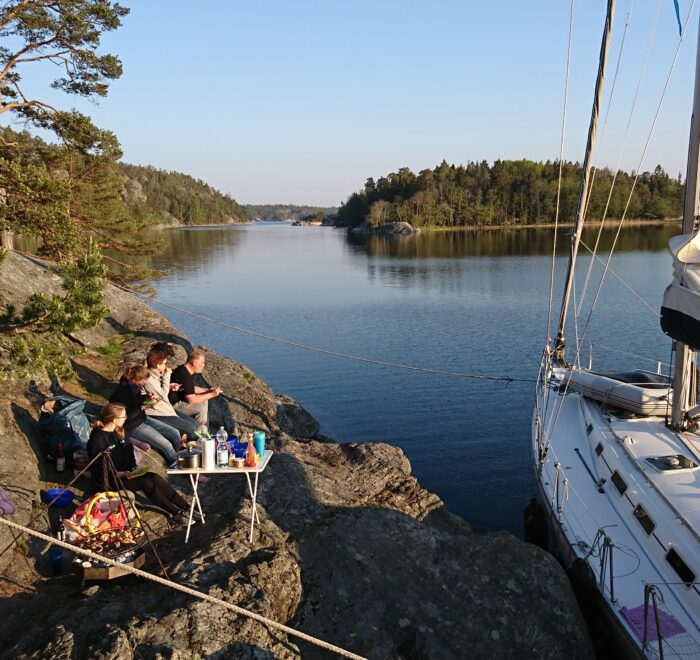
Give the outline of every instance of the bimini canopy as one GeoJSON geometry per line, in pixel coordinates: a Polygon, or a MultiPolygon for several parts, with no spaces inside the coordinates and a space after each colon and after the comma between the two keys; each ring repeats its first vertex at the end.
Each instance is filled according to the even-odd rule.
{"type": "Polygon", "coordinates": [[[700,350],[700,235],[687,234],[673,237],[669,242],[669,249],[674,259],[674,279],[664,292],[661,310],[661,328],[666,334],[696,350],[700,350]]]}

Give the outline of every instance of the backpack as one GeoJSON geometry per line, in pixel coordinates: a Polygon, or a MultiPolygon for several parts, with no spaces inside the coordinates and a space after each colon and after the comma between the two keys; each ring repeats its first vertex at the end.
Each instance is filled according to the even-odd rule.
{"type": "Polygon", "coordinates": [[[60,395],[47,399],[55,401],[61,406],[59,410],[47,416],[42,416],[39,421],[39,427],[45,451],[49,456],[54,457],[57,445],[60,440],[66,456],[70,457],[75,450],[85,449],[90,433],[91,427],[88,419],[84,412],[86,401],[65,395],[60,395]]]}

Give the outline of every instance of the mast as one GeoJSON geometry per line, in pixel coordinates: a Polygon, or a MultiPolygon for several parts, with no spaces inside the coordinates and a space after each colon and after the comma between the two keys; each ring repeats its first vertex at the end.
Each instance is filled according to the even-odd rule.
{"type": "MultiPolygon", "coordinates": [[[[700,148],[700,37],[696,49],[696,61],[693,106],[690,129],[683,217],[683,234],[692,234],[696,232],[699,212],[698,205],[698,183],[700,148]]],[[[685,412],[695,405],[697,399],[696,388],[696,354],[691,348],[681,342],[675,341],[675,364],[673,378],[673,395],[671,425],[674,430],[679,431],[685,429],[685,412]]]]}
{"type": "Polygon", "coordinates": [[[577,206],[575,228],[572,236],[566,280],[554,350],[556,359],[561,363],[566,363],[566,341],[564,335],[564,331],[573,283],[576,261],[584,219],[584,215],[588,199],[592,165],[592,159],[603,92],[605,73],[615,5],[615,0],[608,0],[606,18],[601,45],[593,105],[590,122],[582,175],[577,206]]]}

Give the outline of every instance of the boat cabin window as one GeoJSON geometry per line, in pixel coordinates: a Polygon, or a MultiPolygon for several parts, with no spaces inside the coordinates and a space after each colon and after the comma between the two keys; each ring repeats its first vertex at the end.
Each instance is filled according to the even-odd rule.
{"type": "Polygon", "coordinates": [[[604,449],[602,443],[598,443],[598,444],[595,449],[595,452],[597,456],[600,456],[603,452],[604,449]]]}
{"type": "Polygon", "coordinates": [[[627,489],[627,485],[623,478],[619,474],[617,471],[614,471],[611,476],[611,480],[619,491],[620,495],[623,495],[627,489]]]}
{"type": "Polygon", "coordinates": [[[634,510],[635,517],[640,523],[647,534],[650,535],[655,528],[655,524],[641,505],[637,505],[637,506],[634,510]]]}
{"type": "Polygon", "coordinates": [[[682,580],[687,584],[692,584],[695,580],[695,576],[693,572],[685,562],[681,558],[673,548],[667,553],[666,558],[669,563],[682,580]]]}

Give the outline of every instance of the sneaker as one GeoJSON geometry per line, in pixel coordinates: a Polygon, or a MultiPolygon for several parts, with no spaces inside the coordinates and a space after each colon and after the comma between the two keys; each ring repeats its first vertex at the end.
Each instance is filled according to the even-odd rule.
{"type": "MultiPolygon", "coordinates": [[[[171,522],[176,525],[183,526],[188,525],[189,519],[188,515],[183,512],[179,512],[171,517],[171,522]]],[[[196,524],[196,519],[194,517],[191,524],[196,524]]]]}

